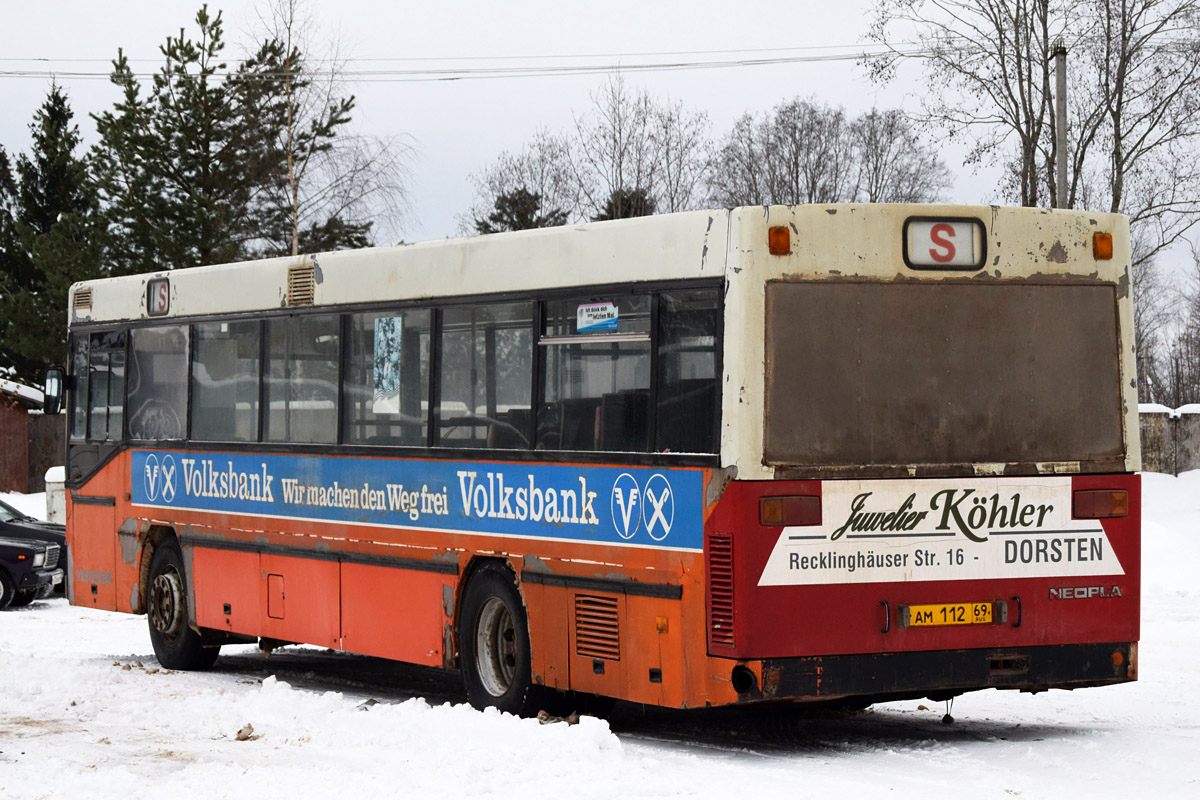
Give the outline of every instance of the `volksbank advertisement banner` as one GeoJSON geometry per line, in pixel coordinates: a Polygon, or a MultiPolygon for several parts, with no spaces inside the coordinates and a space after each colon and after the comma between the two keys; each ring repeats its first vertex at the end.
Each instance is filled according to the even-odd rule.
{"type": "Polygon", "coordinates": [[[694,469],[627,468],[481,463],[177,452],[135,450],[132,456],[131,497],[135,505],[349,523],[702,551],[702,471],[694,469]]]}

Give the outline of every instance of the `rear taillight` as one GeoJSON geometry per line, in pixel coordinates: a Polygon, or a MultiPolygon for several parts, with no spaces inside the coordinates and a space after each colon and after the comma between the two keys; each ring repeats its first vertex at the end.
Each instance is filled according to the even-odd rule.
{"type": "Polygon", "coordinates": [[[774,496],[760,498],[760,524],[769,527],[792,526],[813,526],[821,524],[821,498],[816,496],[774,496]]]}
{"type": "Polygon", "coordinates": [[[1080,490],[1074,492],[1073,501],[1073,517],[1079,519],[1092,519],[1122,517],[1127,516],[1129,512],[1129,503],[1128,492],[1124,490],[1080,490]]]}

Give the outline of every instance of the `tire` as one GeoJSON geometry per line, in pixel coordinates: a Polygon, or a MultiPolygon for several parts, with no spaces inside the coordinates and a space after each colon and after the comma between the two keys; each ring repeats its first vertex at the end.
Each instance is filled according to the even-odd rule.
{"type": "Polygon", "coordinates": [[[36,590],[17,590],[14,595],[8,607],[15,608],[24,607],[30,605],[34,600],[38,598],[39,592],[36,590]]]}
{"type": "Polygon", "coordinates": [[[510,572],[496,563],[482,565],[471,577],[465,591],[459,629],[459,645],[463,676],[469,703],[480,710],[490,707],[521,716],[529,716],[537,712],[543,692],[531,685],[531,662],[527,615],[510,572]]]}
{"type": "Polygon", "coordinates": [[[204,670],[211,667],[219,654],[219,647],[204,647],[198,632],[191,627],[188,615],[188,591],[181,552],[176,539],[170,538],[161,542],[153,552],[149,574],[147,617],[151,642],[157,659],[162,667],[175,670],[204,670]]]}
{"type": "Polygon", "coordinates": [[[9,607],[13,600],[16,592],[13,580],[4,569],[0,569],[0,611],[9,607]]]}

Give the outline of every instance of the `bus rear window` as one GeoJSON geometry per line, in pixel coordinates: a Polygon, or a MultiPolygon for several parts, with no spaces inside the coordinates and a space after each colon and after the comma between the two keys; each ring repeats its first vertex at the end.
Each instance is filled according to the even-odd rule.
{"type": "Polygon", "coordinates": [[[1118,468],[1123,456],[1122,400],[1118,370],[1117,302],[1113,285],[1081,284],[787,282],[769,282],[766,293],[766,461],[773,464],[867,474],[916,465],[926,474],[972,474],[975,464],[1015,464],[1030,472],[1041,462],[1080,462],[1082,472],[1118,468]]]}

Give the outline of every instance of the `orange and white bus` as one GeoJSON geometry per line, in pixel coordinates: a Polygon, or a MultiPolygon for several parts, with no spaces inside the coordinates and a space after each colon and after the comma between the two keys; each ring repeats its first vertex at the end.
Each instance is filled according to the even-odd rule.
{"type": "Polygon", "coordinates": [[[70,291],[68,526],[73,604],[147,616],[155,655],[166,668],[207,668],[227,642],[301,643],[461,671],[471,703],[523,714],[587,694],[676,708],[770,701],[870,702],[911,697],[941,699],[988,687],[1036,691],[1134,681],[1139,630],[1140,504],[1128,221],[1119,215],[970,206],[830,205],[707,211],[183,270],[81,283],[70,291]]]}

